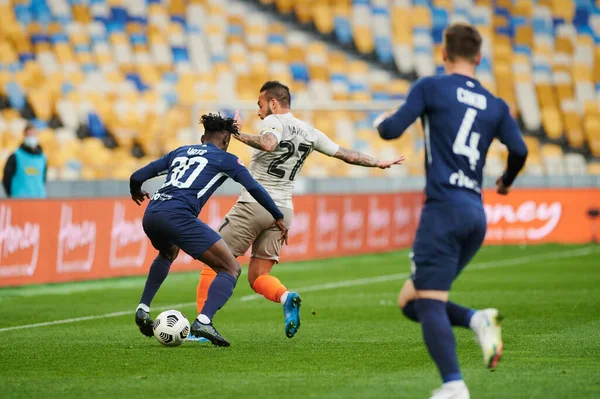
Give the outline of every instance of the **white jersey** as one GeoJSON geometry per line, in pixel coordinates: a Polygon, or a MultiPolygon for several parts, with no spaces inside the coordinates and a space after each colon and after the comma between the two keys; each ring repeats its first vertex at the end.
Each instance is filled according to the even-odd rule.
{"type": "MultiPolygon", "coordinates": [[[[278,145],[273,153],[255,149],[248,169],[252,175],[265,189],[279,207],[293,209],[292,198],[292,193],[294,186],[294,181],[300,173],[306,159],[313,150],[332,156],[338,151],[339,147],[322,132],[311,125],[298,119],[291,113],[284,114],[271,114],[264,119],[261,134],[272,133],[278,140],[278,145]]],[[[256,202],[252,196],[244,189],[240,195],[238,202],[256,202]]]]}

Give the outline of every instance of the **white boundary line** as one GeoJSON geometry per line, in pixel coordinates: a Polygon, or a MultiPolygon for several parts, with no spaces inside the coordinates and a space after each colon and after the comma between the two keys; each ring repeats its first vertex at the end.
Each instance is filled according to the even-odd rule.
{"type": "MultiPolygon", "coordinates": [[[[523,264],[528,262],[573,256],[587,255],[595,252],[593,248],[582,248],[576,250],[560,251],[543,254],[530,255],[509,259],[476,263],[469,266],[464,270],[476,270],[523,264]]],[[[341,281],[306,287],[297,289],[300,293],[329,290],[344,287],[351,287],[391,281],[404,279],[409,277],[410,273],[399,273],[393,274],[361,279],[341,281]]],[[[250,301],[262,298],[262,296],[257,294],[252,294],[241,297],[241,301],[250,301]]]]}
{"type": "MultiPolygon", "coordinates": [[[[530,255],[509,259],[476,263],[470,266],[465,270],[477,270],[524,264],[529,262],[576,256],[581,256],[588,255],[595,252],[600,252],[594,247],[589,247],[573,250],[559,251],[542,254],[530,255]]],[[[367,278],[342,281],[310,286],[297,289],[302,293],[328,290],[346,287],[352,287],[385,282],[404,279],[408,277],[409,273],[400,273],[367,278]]],[[[0,328],[0,333],[4,332],[63,324],[68,324],[91,320],[94,320],[133,315],[133,310],[124,311],[65,319],[3,328],[0,328]]],[[[192,306],[196,302],[187,302],[152,308],[155,310],[164,310],[192,306]]],[[[256,294],[242,296],[240,300],[244,302],[250,301],[263,297],[256,294]]]]}

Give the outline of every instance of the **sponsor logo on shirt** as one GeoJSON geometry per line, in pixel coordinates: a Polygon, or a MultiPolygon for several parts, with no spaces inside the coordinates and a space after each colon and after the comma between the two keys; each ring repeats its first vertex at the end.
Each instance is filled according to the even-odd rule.
{"type": "Polygon", "coordinates": [[[458,170],[460,171],[454,173],[450,175],[449,182],[453,185],[458,187],[467,188],[473,190],[478,193],[481,193],[481,189],[477,181],[466,176],[462,170],[458,170]]]}

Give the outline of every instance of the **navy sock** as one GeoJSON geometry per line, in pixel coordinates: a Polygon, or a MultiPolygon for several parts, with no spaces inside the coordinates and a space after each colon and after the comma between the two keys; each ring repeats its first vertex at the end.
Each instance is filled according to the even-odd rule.
{"type": "Polygon", "coordinates": [[[470,328],[470,323],[471,319],[475,312],[475,310],[461,306],[455,303],[451,302],[447,302],[446,306],[446,310],[452,326],[460,326],[470,328]]]}
{"type": "MultiPolygon", "coordinates": [[[[446,302],[446,310],[452,326],[459,326],[463,327],[470,328],[470,323],[471,319],[475,312],[475,310],[461,306],[452,302],[446,302]]],[[[416,309],[415,300],[413,300],[408,302],[402,310],[405,316],[411,320],[419,323],[418,315],[416,309]]]]}
{"type": "Polygon", "coordinates": [[[148,306],[150,306],[153,299],[169,272],[172,261],[159,254],[152,263],[145,285],[140,302],[148,306]]]}
{"type": "Polygon", "coordinates": [[[223,272],[219,272],[210,286],[207,294],[207,298],[201,313],[211,319],[211,321],[217,311],[222,308],[232,295],[237,282],[236,278],[230,274],[223,272]]]}
{"type": "Polygon", "coordinates": [[[463,379],[459,369],[456,351],[456,345],[450,321],[446,309],[446,303],[442,301],[430,299],[417,299],[415,302],[417,312],[422,328],[424,340],[430,354],[439,369],[442,379],[444,383],[463,379]]]}
{"type": "Polygon", "coordinates": [[[409,319],[416,322],[420,322],[419,321],[418,315],[416,309],[415,300],[412,300],[405,304],[404,308],[402,308],[403,314],[409,319]]]}

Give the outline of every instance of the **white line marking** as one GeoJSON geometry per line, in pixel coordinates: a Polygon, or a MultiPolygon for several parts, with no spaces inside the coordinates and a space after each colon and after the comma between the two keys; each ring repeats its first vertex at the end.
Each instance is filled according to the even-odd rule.
{"type": "MultiPolygon", "coordinates": [[[[547,260],[557,258],[587,255],[595,252],[594,248],[583,248],[575,250],[560,251],[549,253],[533,255],[529,255],[515,258],[496,261],[491,261],[472,264],[465,269],[467,271],[493,268],[498,267],[516,265],[527,263],[533,261],[547,260]]],[[[361,279],[335,282],[301,288],[296,290],[301,293],[327,290],[345,287],[351,287],[391,281],[404,279],[409,277],[409,273],[398,273],[393,274],[361,279]]],[[[262,296],[257,294],[252,294],[241,297],[241,301],[250,301],[262,298],[262,296]]]]}
{"type": "MultiPolygon", "coordinates": [[[[509,259],[476,263],[468,267],[465,271],[474,270],[488,269],[498,267],[518,265],[534,261],[548,260],[552,259],[588,255],[595,252],[600,252],[594,247],[572,250],[560,251],[542,254],[530,255],[509,259]]],[[[351,287],[391,281],[403,279],[408,277],[408,272],[367,278],[341,281],[310,286],[298,289],[299,292],[308,292],[321,291],[347,287],[351,287]]],[[[86,316],[24,325],[0,328],[0,332],[4,332],[25,329],[80,322],[83,321],[94,320],[133,315],[133,310],[116,312],[99,315],[86,316]]],[[[152,308],[159,311],[190,306],[195,305],[195,301],[152,308]]],[[[240,301],[250,301],[263,297],[256,294],[240,297],[240,301]]]]}
{"type": "MultiPolygon", "coordinates": [[[[42,327],[54,325],[74,323],[84,321],[101,319],[117,317],[129,315],[133,315],[135,311],[129,310],[127,311],[123,311],[110,313],[99,315],[88,316],[44,322],[10,327],[4,328],[0,328],[0,332],[3,332],[15,330],[42,327]]],[[[195,305],[195,302],[189,302],[187,303],[182,303],[159,307],[153,308],[160,311],[188,306],[195,305]]]]}

